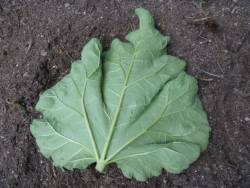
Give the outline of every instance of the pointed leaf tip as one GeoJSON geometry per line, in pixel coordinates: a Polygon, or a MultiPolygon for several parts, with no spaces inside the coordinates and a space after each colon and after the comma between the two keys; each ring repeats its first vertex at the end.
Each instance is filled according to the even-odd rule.
{"type": "Polygon", "coordinates": [[[87,75],[89,76],[93,74],[98,68],[100,64],[101,59],[102,47],[101,43],[100,42],[97,38],[93,38],[86,44],[81,53],[81,58],[82,62],[84,62],[87,75]]]}
{"type": "Polygon", "coordinates": [[[146,27],[151,28],[149,27],[154,27],[154,20],[152,15],[149,11],[142,8],[137,8],[135,11],[136,14],[139,18],[139,22],[140,28],[146,27]]]}
{"type": "Polygon", "coordinates": [[[85,46],[82,51],[83,54],[84,52],[85,51],[92,50],[92,49],[100,51],[102,51],[102,46],[99,40],[100,39],[95,38],[92,38],[85,46]]]}

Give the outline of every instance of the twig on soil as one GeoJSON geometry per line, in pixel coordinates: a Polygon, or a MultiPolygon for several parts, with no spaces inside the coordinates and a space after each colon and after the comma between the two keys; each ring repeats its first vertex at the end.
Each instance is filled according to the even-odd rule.
{"type": "Polygon", "coordinates": [[[212,78],[203,78],[197,77],[198,79],[202,81],[206,81],[209,82],[215,80],[212,78]]]}
{"type": "Polygon", "coordinates": [[[57,177],[55,169],[53,165],[52,164],[52,168],[51,166],[53,177],[56,178],[57,177]]]}
{"type": "Polygon", "coordinates": [[[219,68],[223,75],[224,73],[224,72],[220,64],[216,61],[216,65],[217,64],[219,68]]]}
{"type": "Polygon", "coordinates": [[[212,19],[212,17],[210,16],[206,16],[208,17],[198,18],[193,20],[194,23],[206,21],[212,19]]]}
{"type": "Polygon", "coordinates": [[[27,45],[25,49],[25,53],[27,54],[30,50],[33,43],[32,39],[30,39],[27,43],[27,45]]]}
{"type": "Polygon", "coordinates": [[[236,88],[234,88],[234,92],[238,94],[243,97],[250,97],[250,93],[245,93],[242,91],[236,88]]]}
{"type": "Polygon", "coordinates": [[[222,75],[220,75],[208,72],[204,70],[200,69],[199,68],[200,72],[201,70],[202,72],[214,77],[219,78],[224,78],[224,76],[222,75]]]}
{"type": "Polygon", "coordinates": [[[200,35],[198,36],[206,41],[201,41],[200,44],[209,43],[213,42],[212,41],[212,40],[207,38],[200,35]]]}
{"type": "Polygon", "coordinates": [[[73,58],[63,46],[61,46],[61,48],[65,53],[71,60],[72,62],[73,58]]]}
{"type": "Polygon", "coordinates": [[[236,52],[239,52],[241,48],[247,39],[249,36],[250,38],[250,28],[246,33],[245,32],[241,38],[242,38],[242,39],[236,49],[236,52]]]}
{"type": "Polygon", "coordinates": [[[203,8],[196,3],[194,2],[182,2],[179,4],[186,4],[184,3],[191,5],[199,10],[204,13],[204,12],[203,8]]]}

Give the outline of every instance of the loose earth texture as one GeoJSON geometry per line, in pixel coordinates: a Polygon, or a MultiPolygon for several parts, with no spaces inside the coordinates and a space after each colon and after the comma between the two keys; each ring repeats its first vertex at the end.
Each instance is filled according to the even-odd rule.
{"type": "Polygon", "coordinates": [[[62,1],[56,0],[32,1],[14,1],[0,0],[0,7],[0,153],[0,187],[105,187],[250,187],[250,179],[250,84],[250,0],[210,0],[206,1],[190,0],[117,1],[105,0],[101,1],[91,0],[62,1]],[[169,35],[172,39],[167,52],[187,61],[187,72],[197,78],[199,82],[200,97],[207,113],[212,131],[208,148],[191,167],[179,175],[175,175],[165,172],[160,176],[143,183],[125,178],[115,165],[107,167],[104,174],[95,171],[94,166],[90,166],[87,170],[64,171],[53,166],[50,160],[45,159],[38,151],[33,137],[30,132],[30,122],[41,115],[34,110],[40,94],[60,80],[68,73],[71,61],[79,59],[82,46],[92,37],[100,38],[105,47],[108,48],[111,40],[115,37],[122,39],[130,31],[136,28],[138,21],[133,12],[136,7],[142,7],[151,11],[155,18],[159,30],[165,35],[169,35]]]}

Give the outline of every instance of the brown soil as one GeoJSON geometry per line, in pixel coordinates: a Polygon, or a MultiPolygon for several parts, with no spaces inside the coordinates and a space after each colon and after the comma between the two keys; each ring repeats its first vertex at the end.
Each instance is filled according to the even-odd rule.
{"type": "Polygon", "coordinates": [[[250,0],[209,0],[204,2],[196,0],[122,0],[16,0],[0,0],[0,187],[8,188],[19,187],[27,188],[48,187],[54,188],[73,187],[154,187],[158,188],[163,187],[250,187],[250,0]],[[52,162],[44,158],[38,151],[29,129],[32,118],[36,115],[34,108],[40,93],[60,79],[66,74],[72,61],[79,58],[81,49],[90,38],[97,37],[101,39],[105,47],[109,46],[111,39],[115,37],[123,38],[130,31],[137,27],[137,19],[133,12],[136,7],[143,7],[151,11],[155,17],[157,25],[161,32],[172,37],[172,41],[169,47],[169,52],[184,59],[188,62],[188,72],[196,77],[199,81],[200,95],[209,117],[209,121],[212,128],[209,147],[191,167],[181,174],[175,175],[165,172],[159,177],[153,178],[144,183],[126,179],[115,165],[106,169],[103,175],[94,170],[93,166],[84,171],[64,172],[60,169],[53,167],[52,162]]]}

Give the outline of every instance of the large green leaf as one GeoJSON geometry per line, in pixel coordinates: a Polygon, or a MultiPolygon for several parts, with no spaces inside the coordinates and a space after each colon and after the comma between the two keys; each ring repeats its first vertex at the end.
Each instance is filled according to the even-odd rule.
{"type": "Polygon", "coordinates": [[[166,54],[166,46],[169,41],[168,37],[162,36],[154,27],[154,22],[150,13],[143,9],[135,9],[140,21],[139,29],[128,34],[126,38],[129,42],[122,42],[117,39],[113,40],[110,50],[103,52],[100,42],[96,39],[89,40],[82,52],[81,60],[74,62],[71,67],[71,72],[54,86],[43,93],[40,97],[36,109],[43,113],[43,118],[34,120],[31,127],[32,132],[41,151],[45,156],[53,159],[55,165],[61,167],[72,170],[74,168],[83,169],[92,163],[96,163],[96,169],[101,172],[107,164],[116,163],[126,177],[133,177],[138,180],[144,180],[150,177],[159,175],[163,168],[172,173],[178,173],[185,169],[197,159],[199,155],[207,146],[210,129],[208,125],[207,118],[197,94],[197,83],[195,79],[184,72],[185,62],[175,57],[166,54]]]}

